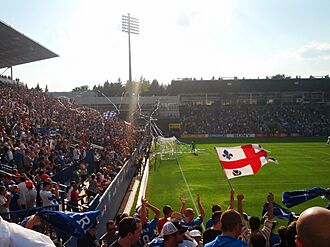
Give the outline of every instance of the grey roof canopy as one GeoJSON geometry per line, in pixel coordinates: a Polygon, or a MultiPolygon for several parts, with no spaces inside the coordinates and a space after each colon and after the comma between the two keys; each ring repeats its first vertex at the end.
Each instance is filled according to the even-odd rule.
{"type": "Polygon", "coordinates": [[[37,61],[54,57],[58,57],[58,55],[37,43],[23,34],[14,29],[8,25],[1,21],[0,22],[0,68],[10,67],[16,65],[37,61]]]}

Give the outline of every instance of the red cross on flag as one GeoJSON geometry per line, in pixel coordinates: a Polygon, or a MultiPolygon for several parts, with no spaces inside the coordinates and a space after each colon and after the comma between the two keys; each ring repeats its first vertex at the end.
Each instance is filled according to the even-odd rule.
{"type": "Polygon", "coordinates": [[[274,158],[269,157],[267,151],[261,148],[261,146],[257,144],[250,144],[236,147],[229,147],[225,148],[221,147],[216,147],[216,151],[220,161],[220,163],[226,175],[227,179],[230,179],[243,176],[252,175],[257,173],[261,167],[270,162],[278,163],[274,158]]]}

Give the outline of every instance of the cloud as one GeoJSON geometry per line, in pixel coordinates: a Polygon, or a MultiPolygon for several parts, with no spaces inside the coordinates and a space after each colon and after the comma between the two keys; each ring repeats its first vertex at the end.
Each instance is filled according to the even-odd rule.
{"type": "Polygon", "coordinates": [[[186,13],[178,15],[176,22],[178,26],[184,27],[185,28],[189,27],[192,23],[193,19],[197,14],[196,12],[192,13],[186,14],[188,13],[186,13]]]}
{"type": "Polygon", "coordinates": [[[184,27],[188,27],[189,26],[191,22],[189,17],[185,14],[181,14],[183,15],[178,16],[177,20],[177,24],[180,26],[184,27]]]}
{"type": "Polygon", "coordinates": [[[286,60],[290,59],[305,60],[317,59],[318,60],[330,60],[330,43],[322,43],[314,41],[311,42],[296,49],[289,49],[282,51],[278,52],[278,54],[276,54],[276,58],[286,60]]]}

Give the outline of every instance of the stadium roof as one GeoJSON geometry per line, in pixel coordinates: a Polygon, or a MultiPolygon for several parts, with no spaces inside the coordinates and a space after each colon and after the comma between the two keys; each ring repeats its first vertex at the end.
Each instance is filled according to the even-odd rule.
{"type": "Polygon", "coordinates": [[[37,43],[23,34],[14,29],[6,24],[0,20],[0,68],[10,67],[16,65],[37,61],[54,57],[58,57],[58,55],[37,43]]]}
{"type": "Polygon", "coordinates": [[[305,91],[310,92],[314,91],[329,92],[330,90],[330,78],[298,78],[294,79],[281,79],[277,80],[273,79],[248,79],[226,80],[173,80],[171,85],[172,95],[183,94],[208,93],[227,93],[250,92],[270,92],[305,91]]]}

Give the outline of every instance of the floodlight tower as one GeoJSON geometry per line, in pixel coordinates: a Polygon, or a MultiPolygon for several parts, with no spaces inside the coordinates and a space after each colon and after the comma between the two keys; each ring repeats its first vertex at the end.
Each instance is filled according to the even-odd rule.
{"type": "Polygon", "coordinates": [[[139,20],[136,18],[131,17],[129,13],[127,15],[122,15],[122,31],[128,33],[128,37],[129,55],[129,82],[133,83],[132,82],[132,78],[131,63],[131,50],[130,35],[133,34],[139,34],[139,20]]]}

